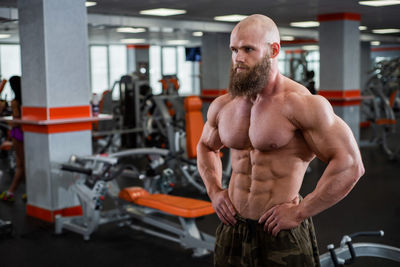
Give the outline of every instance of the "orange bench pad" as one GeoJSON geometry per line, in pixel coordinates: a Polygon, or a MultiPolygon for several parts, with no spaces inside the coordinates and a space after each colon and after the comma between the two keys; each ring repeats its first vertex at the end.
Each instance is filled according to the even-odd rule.
{"type": "Polygon", "coordinates": [[[197,145],[201,137],[202,131],[204,126],[204,122],[202,113],[201,108],[202,110],[202,103],[201,99],[197,96],[187,96],[184,101],[184,105],[186,113],[185,115],[186,131],[186,145],[188,157],[191,159],[197,158],[197,145]]]}
{"type": "Polygon", "coordinates": [[[210,202],[206,201],[183,197],[169,195],[163,194],[150,194],[142,188],[134,187],[126,188],[120,191],[119,197],[127,201],[132,202],[138,205],[147,207],[163,211],[169,214],[187,218],[195,218],[206,215],[213,214],[214,210],[210,202]]]}
{"type": "Polygon", "coordinates": [[[123,199],[129,202],[134,202],[134,200],[140,197],[151,194],[148,191],[141,187],[128,187],[130,188],[125,188],[120,191],[119,194],[119,198],[123,199]]]}

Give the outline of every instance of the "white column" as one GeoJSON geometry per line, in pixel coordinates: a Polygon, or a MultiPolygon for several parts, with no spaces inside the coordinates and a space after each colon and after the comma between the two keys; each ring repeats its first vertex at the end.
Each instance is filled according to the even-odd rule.
{"type": "Polygon", "coordinates": [[[27,192],[28,196],[27,214],[48,221],[53,221],[56,214],[73,214],[80,210],[73,196],[68,190],[73,178],[70,174],[59,173],[51,168],[53,162],[66,162],[72,154],[81,155],[88,155],[92,153],[91,140],[91,122],[65,123],[72,119],[81,118],[90,118],[91,112],[89,103],[90,97],[87,30],[87,18],[85,0],[19,0],[18,4],[22,67],[22,119],[33,121],[33,123],[23,125],[24,138],[27,192]],[[54,120],[62,121],[54,124],[54,120]]]}
{"type": "Polygon", "coordinates": [[[351,128],[358,142],[359,138],[359,127],[360,117],[359,113],[360,97],[360,36],[359,32],[360,18],[360,14],[348,13],[337,13],[335,14],[327,14],[319,15],[318,19],[320,23],[319,30],[320,60],[320,94],[328,98],[333,106],[335,111],[351,128]]]}
{"type": "Polygon", "coordinates": [[[202,95],[204,96],[216,94],[217,97],[220,92],[219,91],[226,92],[229,82],[229,72],[231,65],[231,52],[229,47],[230,43],[230,34],[226,33],[204,33],[202,40],[202,46],[201,83],[202,95]]]}

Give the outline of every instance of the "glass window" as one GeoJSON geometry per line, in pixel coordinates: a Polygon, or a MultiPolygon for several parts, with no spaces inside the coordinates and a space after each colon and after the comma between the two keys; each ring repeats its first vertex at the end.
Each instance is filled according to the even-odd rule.
{"type": "Polygon", "coordinates": [[[314,75],[313,80],[315,83],[315,87],[318,91],[320,84],[320,60],[319,56],[320,56],[319,50],[306,51],[297,47],[292,47],[288,48],[282,48],[282,49],[278,57],[278,65],[279,69],[282,74],[299,82],[304,82],[305,75],[304,71],[307,69],[309,71],[314,71],[314,75]]]}
{"type": "MultiPolygon", "coordinates": [[[[6,79],[8,80],[11,76],[17,75],[21,76],[21,66],[20,45],[10,45],[4,44],[6,45],[0,45],[0,72],[1,70],[0,76],[1,80],[6,79]]],[[[8,82],[6,85],[0,95],[1,99],[6,99],[8,102],[14,98],[14,94],[11,89],[8,82]]]]}
{"type": "Polygon", "coordinates": [[[200,94],[200,62],[186,61],[186,52],[184,46],[170,47],[150,46],[150,85],[153,91],[153,94],[158,94],[162,93],[161,84],[159,81],[162,77],[162,75],[177,75],[180,85],[179,94],[184,95],[196,95],[200,94]]]}
{"type": "Polygon", "coordinates": [[[198,61],[194,62],[193,63],[193,76],[192,74],[193,80],[193,90],[192,94],[196,95],[200,95],[201,94],[200,79],[201,75],[200,70],[200,66],[201,62],[196,62],[198,61]]]}
{"type": "Polygon", "coordinates": [[[178,55],[178,77],[180,84],[179,94],[184,95],[189,95],[193,94],[193,86],[192,82],[193,78],[194,78],[192,73],[193,69],[192,64],[193,66],[193,62],[189,61],[186,61],[186,56],[185,47],[181,46],[180,45],[177,49],[178,55]]]}
{"type": "Polygon", "coordinates": [[[317,51],[310,51],[306,56],[307,65],[307,69],[311,71],[311,70],[314,71],[314,75],[315,87],[317,90],[320,86],[320,54],[319,50],[315,50],[317,51]]]}
{"type": "Polygon", "coordinates": [[[118,100],[120,96],[119,95],[119,81],[122,76],[127,74],[127,49],[125,45],[110,45],[109,48],[109,63],[110,71],[109,69],[110,80],[109,89],[111,90],[114,85],[115,81],[117,84],[114,89],[112,97],[114,100],[118,100]]]}
{"type": "Polygon", "coordinates": [[[127,53],[126,46],[122,45],[110,45],[109,48],[110,80],[110,85],[109,87],[111,88],[115,81],[119,81],[121,77],[122,76],[126,74],[127,74],[127,53]]]}
{"type": "Polygon", "coordinates": [[[378,63],[382,61],[389,61],[391,58],[390,57],[378,56],[374,59],[374,63],[378,63]]]}
{"type": "Polygon", "coordinates": [[[90,46],[90,50],[91,82],[91,88],[93,93],[101,94],[105,90],[109,88],[108,69],[107,46],[90,46]]]}
{"type": "Polygon", "coordinates": [[[278,67],[279,71],[283,74],[285,74],[285,51],[283,50],[282,49],[278,55],[278,67]]]}
{"type": "Polygon", "coordinates": [[[176,64],[177,60],[176,49],[175,47],[163,47],[162,52],[162,71],[163,75],[173,75],[177,74],[177,68],[176,64]]]}
{"type": "Polygon", "coordinates": [[[161,78],[161,47],[159,46],[150,46],[149,52],[150,62],[149,66],[150,86],[152,88],[153,94],[160,94],[162,91],[161,83],[159,81],[161,78]]]}

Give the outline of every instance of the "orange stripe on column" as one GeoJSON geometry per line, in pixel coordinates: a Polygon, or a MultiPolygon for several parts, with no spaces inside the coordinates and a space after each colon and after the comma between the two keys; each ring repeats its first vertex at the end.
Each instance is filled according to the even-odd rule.
{"type": "Polygon", "coordinates": [[[332,100],[328,99],[332,106],[357,106],[361,104],[361,100],[348,100],[344,101],[332,100]]]}
{"type": "Polygon", "coordinates": [[[24,131],[31,132],[48,134],[57,133],[70,132],[77,131],[92,130],[92,122],[80,122],[78,123],[54,124],[55,125],[38,125],[26,124],[22,125],[22,130],[24,131]]]}
{"type": "Polygon", "coordinates": [[[400,49],[400,47],[377,47],[375,48],[371,48],[370,51],[373,52],[377,52],[392,51],[399,51],[400,49]]]}
{"type": "Polygon", "coordinates": [[[88,118],[89,120],[91,117],[91,105],[87,105],[83,106],[55,107],[48,108],[46,107],[36,107],[22,106],[22,116],[21,120],[28,121],[25,123],[21,122],[23,131],[49,134],[51,133],[74,132],[72,131],[92,130],[92,122],[83,121],[77,122],[66,121],[62,121],[55,123],[51,123],[52,121],[57,120],[64,120],[88,118]]]}
{"type": "Polygon", "coordinates": [[[84,106],[57,107],[45,108],[47,107],[36,107],[22,106],[22,119],[29,120],[42,120],[63,119],[76,118],[91,117],[91,108],[89,104],[84,106]]]}
{"type": "Polygon", "coordinates": [[[29,217],[30,216],[49,222],[53,222],[54,221],[54,217],[53,216],[52,211],[47,210],[37,207],[27,204],[26,207],[26,213],[29,217]]]}
{"type": "Polygon", "coordinates": [[[360,105],[361,101],[361,94],[360,90],[356,89],[354,90],[319,90],[318,94],[325,97],[330,102],[332,106],[351,106],[360,105]]]}
{"type": "Polygon", "coordinates": [[[296,49],[294,50],[285,50],[285,54],[301,54],[306,52],[306,50],[300,49],[296,49]]]}
{"type": "Polygon", "coordinates": [[[304,44],[318,44],[318,40],[312,39],[299,39],[295,40],[289,41],[282,40],[284,41],[280,41],[280,44],[283,45],[287,45],[304,44]]]}
{"type": "Polygon", "coordinates": [[[203,89],[202,92],[202,96],[219,96],[223,95],[227,93],[227,90],[225,89],[203,89]]]}
{"type": "Polygon", "coordinates": [[[132,45],[127,45],[127,48],[130,49],[149,49],[150,45],[136,45],[130,44],[132,45]]]}
{"type": "Polygon", "coordinates": [[[317,20],[320,22],[328,21],[347,20],[360,21],[361,19],[361,15],[356,13],[333,13],[331,14],[324,14],[318,15],[317,20]]]}
{"type": "Polygon", "coordinates": [[[49,118],[50,120],[55,119],[62,119],[77,118],[90,117],[91,115],[91,108],[88,104],[88,106],[81,106],[67,107],[63,107],[49,108],[49,118]]]}
{"type": "Polygon", "coordinates": [[[319,90],[318,94],[327,98],[345,98],[360,97],[361,95],[361,94],[360,90],[356,89],[357,90],[319,90]]]}
{"type": "Polygon", "coordinates": [[[201,93],[201,99],[205,102],[211,102],[216,98],[227,93],[227,89],[203,89],[201,93]]]}
{"type": "Polygon", "coordinates": [[[49,222],[54,222],[55,220],[55,216],[59,214],[63,216],[79,216],[83,215],[81,206],[77,206],[65,208],[60,210],[56,210],[54,211],[48,210],[28,204],[26,206],[26,214],[29,216],[33,217],[49,222]]]}
{"type": "Polygon", "coordinates": [[[48,118],[47,108],[43,107],[34,107],[22,106],[21,111],[22,109],[22,118],[28,120],[47,120],[48,118]]]}

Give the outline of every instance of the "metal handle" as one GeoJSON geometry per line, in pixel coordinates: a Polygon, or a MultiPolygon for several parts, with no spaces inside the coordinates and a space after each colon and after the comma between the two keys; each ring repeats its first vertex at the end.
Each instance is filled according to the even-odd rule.
{"type": "Polygon", "coordinates": [[[384,231],[382,230],[378,230],[380,231],[373,231],[357,232],[349,235],[350,237],[350,238],[354,239],[355,237],[362,236],[384,236],[384,231]]]}
{"type": "Polygon", "coordinates": [[[92,170],[90,169],[85,168],[71,165],[66,164],[62,164],[61,166],[61,170],[63,170],[67,171],[80,173],[88,175],[92,175],[92,170]]]}

